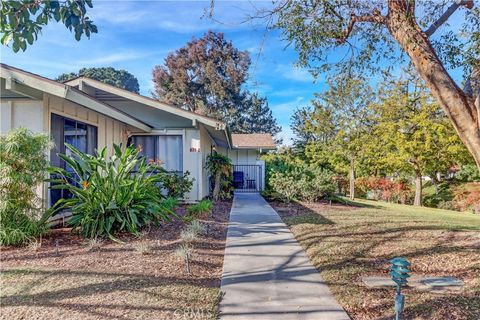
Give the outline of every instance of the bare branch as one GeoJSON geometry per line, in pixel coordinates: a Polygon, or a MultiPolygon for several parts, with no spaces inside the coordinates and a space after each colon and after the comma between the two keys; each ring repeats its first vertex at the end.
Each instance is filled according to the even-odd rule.
{"type": "Polygon", "coordinates": [[[343,44],[350,35],[352,31],[355,24],[355,23],[360,22],[367,22],[381,24],[385,24],[386,22],[386,17],[381,15],[380,11],[378,10],[374,10],[373,14],[369,15],[366,15],[358,16],[353,13],[350,15],[350,19],[349,23],[344,31],[342,36],[336,39],[338,44],[343,44]]]}
{"type": "Polygon", "coordinates": [[[456,0],[436,21],[432,23],[430,27],[425,31],[425,34],[429,37],[444,23],[448,20],[451,15],[461,6],[464,6],[469,9],[472,9],[474,5],[474,1],[472,0],[456,0]]]}

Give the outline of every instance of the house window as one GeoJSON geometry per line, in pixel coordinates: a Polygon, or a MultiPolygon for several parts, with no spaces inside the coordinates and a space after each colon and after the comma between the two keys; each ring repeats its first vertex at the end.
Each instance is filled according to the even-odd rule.
{"type": "Polygon", "coordinates": [[[147,160],[160,161],[163,167],[168,171],[175,171],[183,174],[183,144],[181,135],[149,135],[147,136],[133,136],[129,139],[129,143],[141,148],[141,153],[147,160]]]}
{"type": "MultiPolygon", "coordinates": [[[[97,127],[81,122],[55,114],[51,114],[51,135],[55,145],[50,154],[50,161],[52,165],[66,169],[68,171],[72,172],[72,169],[68,166],[65,163],[58,155],[60,153],[69,155],[71,154],[70,150],[65,147],[67,143],[84,153],[93,154],[97,146],[97,127]]],[[[71,195],[65,190],[61,190],[51,189],[50,194],[50,204],[52,205],[62,198],[69,198],[71,195]]]]}

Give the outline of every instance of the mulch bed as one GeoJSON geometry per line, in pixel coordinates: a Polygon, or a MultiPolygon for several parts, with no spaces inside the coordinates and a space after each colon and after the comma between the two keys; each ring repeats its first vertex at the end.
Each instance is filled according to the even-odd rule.
{"type": "MultiPolygon", "coordinates": [[[[194,244],[195,255],[191,264],[192,275],[186,274],[184,261],[174,255],[174,250],[180,245],[179,236],[184,224],[180,221],[165,223],[160,227],[143,232],[141,236],[121,235],[117,237],[125,243],[118,243],[106,240],[99,243],[87,240],[66,228],[53,230],[41,240],[41,247],[10,247],[1,249],[1,260],[2,286],[0,318],[11,319],[18,318],[57,319],[64,318],[67,310],[69,319],[100,319],[104,318],[127,319],[167,319],[182,318],[177,309],[194,308],[207,309],[216,303],[222,269],[227,225],[231,206],[231,201],[216,202],[211,216],[200,220],[207,228],[207,234],[201,236],[194,244]],[[84,284],[72,280],[71,287],[77,290],[90,290],[81,297],[82,303],[75,301],[64,302],[60,293],[58,297],[52,296],[52,291],[63,290],[69,300],[71,296],[64,284],[57,278],[63,274],[67,277],[82,279],[88,277],[84,284]],[[103,287],[97,289],[105,296],[97,295],[91,291],[91,280],[96,277],[108,279],[111,291],[103,287]],[[147,300],[154,294],[156,298],[150,309],[136,306],[144,294],[147,300]],[[129,288],[143,291],[130,301],[125,300],[123,294],[129,294],[129,288]],[[171,289],[168,302],[160,298],[165,292],[151,292],[153,286],[155,290],[171,289]],[[34,273],[42,274],[42,278],[52,276],[54,280],[49,284],[35,276],[27,281],[34,273]],[[196,300],[190,303],[187,290],[196,300]],[[120,278],[128,281],[120,283],[115,281],[120,278]],[[37,293],[42,290],[50,294],[43,295],[37,293]],[[92,312],[83,312],[88,305],[92,312]],[[141,282],[146,282],[143,287],[137,288],[141,282]],[[117,306],[126,304],[123,310],[117,306]],[[114,292],[122,294],[108,296],[114,292]],[[131,301],[131,308],[127,307],[131,301]],[[52,275],[52,270],[57,273],[52,275]]],[[[184,214],[186,206],[180,206],[176,211],[180,216],[184,214]]]]}

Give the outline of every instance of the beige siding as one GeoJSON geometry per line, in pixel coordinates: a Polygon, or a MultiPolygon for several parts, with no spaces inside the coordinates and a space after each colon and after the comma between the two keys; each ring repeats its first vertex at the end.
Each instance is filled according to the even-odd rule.
{"type": "Polygon", "coordinates": [[[38,100],[28,100],[2,100],[1,104],[0,119],[0,133],[4,134],[9,132],[10,130],[22,127],[36,133],[45,132],[44,121],[43,122],[44,112],[43,102],[38,100]]]}
{"type": "Polygon", "coordinates": [[[258,150],[252,149],[253,150],[233,149],[229,149],[224,151],[224,154],[228,156],[232,161],[233,165],[253,165],[257,164],[260,154],[258,150]]]}

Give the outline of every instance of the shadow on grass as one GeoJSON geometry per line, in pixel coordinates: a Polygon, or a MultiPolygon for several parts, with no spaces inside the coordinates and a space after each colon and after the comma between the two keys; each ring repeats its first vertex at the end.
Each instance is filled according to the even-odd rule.
{"type": "Polygon", "coordinates": [[[331,220],[317,212],[299,202],[290,203],[288,204],[276,201],[270,203],[274,209],[280,216],[285,223],[290,226],[300,224],[330,225],[336,224],[331,220]]]}
{"type": "MultiPolygon", "coordinates": [[[[193,297],[191,301],[189,295],[195,287],[201,290],[208,288],[216,288],[219,284],[207,278],[147,276],[140,274],[78,271],[62,269],[58,270],[26,269],[9,269],[1,271],[3,276],[19,278],[33,275],[35,280],[25,283],[14,283],[20,288],[13,294],[3,294],[1,300],[1,307],[28,307],[45,307],[51,309],[74,310],[87,314],[101,316],[101,318],[126,319],[131,318],[101,312],[100,310],[119,310],[123,314],[127,311],[147,312],[146,315],[155,312],[173,312],[179,308],[187,307],[198,302],[193,297]],[[108,295],[113,293],[122,294],[123,298],[116,303],[108,295]],[[141,295],[154,296],[156,303],[149,305],[141,295]],[[70,278],[71,282],[64,286],[65,281],[55,284],[55,278],[70,278]],[[48,281],[53,282],[43,289],[37,287],[48,281]],[[172,289],[167,289],[166,286],[172,286],[172,289]],[[77,301],[71,299],[81,299],[77,301]]],[[[53,319],[60,314],[52,313],[53,319]]],[[[2,281],[4,286],[6,281],[2,281]]]]}
{"type": "MultiPolygon", "coordinates": [[[[464,280],[467,285],[462,293],[440,295],[413,289],[405,291],[407,296],[405,319],[480,319],[480,287],[470,280],[476,277],[479,268],[473,263],[478,255],[479,244],[471,237],[470,226],[445,223],[441,220],[436,221],[394,214],[390,216],[382,211],[378,215],[366,214],[361,211],[349,210],[334,212],[326,204],[304,204],[296,203],[291,205],[297,207],[289,212],[279,212],[286,223],[290,225],[299,225],[293,229],[295,236],[347,312],[354,318],[383,319],[392,319],[393,299],[393,291],[366,288],[362,284],[361,277],[367,275],[387,275],[390,259],[396,256],[404,256],[411,261],[413,274],[423,275],[454,276],[464,280]],[[468,237],[454,236],[457,231],[470,233],[468,237]],[[442,264],[446,264],[446,272],[442,271],[442,264]],[[453,267],[453,262],[459,265],[453,267]]],[[[377,208],[371,205],[348,201],[356,207],[377,208]]],[[[377,207],[386,210],[381,205],[377,207]]]]}

